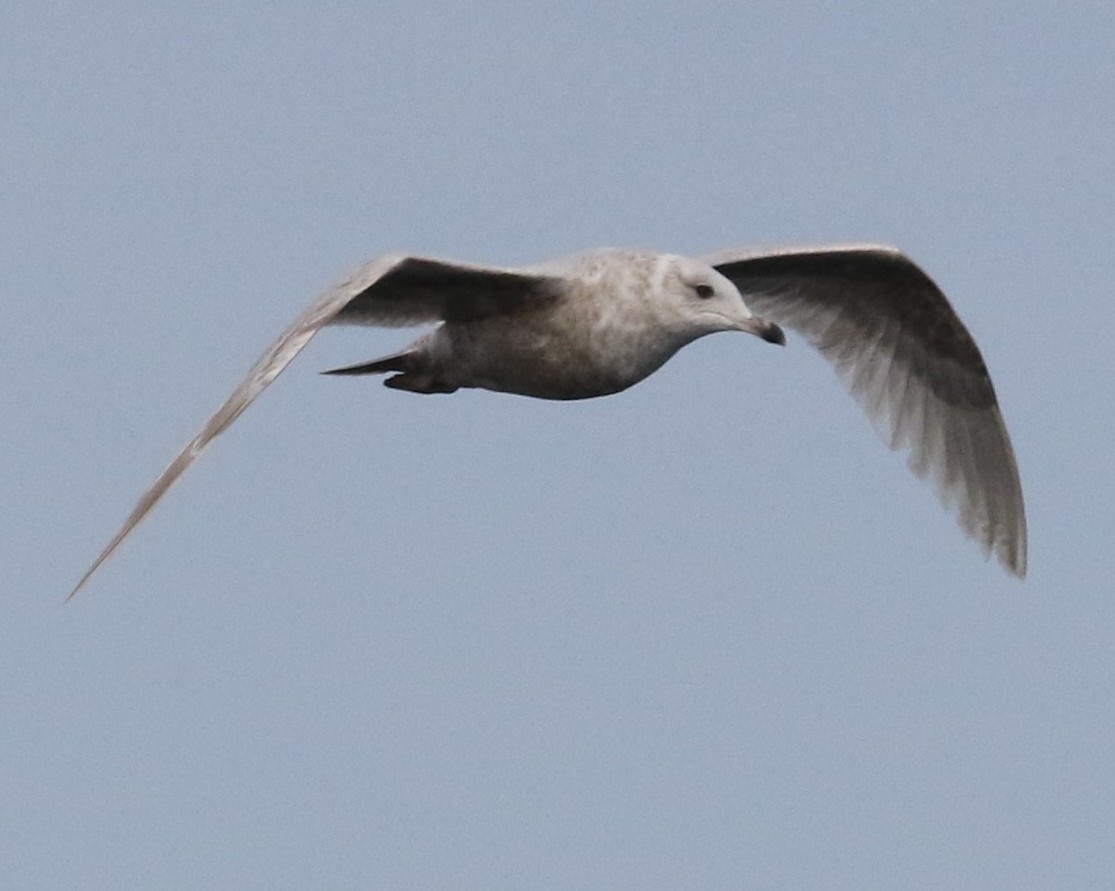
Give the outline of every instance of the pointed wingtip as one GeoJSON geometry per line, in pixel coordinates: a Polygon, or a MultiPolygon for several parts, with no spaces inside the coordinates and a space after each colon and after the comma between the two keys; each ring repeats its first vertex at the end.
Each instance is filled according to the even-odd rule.
{"type": "Polygon", "coordinates": [[[82,576],[78,582],[64,600],[64,604],[70,603],[108,558],[121,540],[117,537],[110,545],[97,559],[82,576]]]}
{"type": "Polygon", "coordinates": [[[1028,561],[1024,542],[1020,553],[1004,553],[999,555],[999,562],[1009,573],[1020,581],[1025,581],[1028,570],[1028,561]]]}
{"type": "Polygon", "coordinates": [[[89,570],[80,580],[64,599],[63,604],[69,604],[83,587],[92,574],[93,570],[89,570]]]}

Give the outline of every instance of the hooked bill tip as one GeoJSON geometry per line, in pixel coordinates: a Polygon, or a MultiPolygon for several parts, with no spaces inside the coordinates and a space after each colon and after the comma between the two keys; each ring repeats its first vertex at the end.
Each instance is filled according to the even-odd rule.
{"type": "Polygon", "coordinates": [[[760,335],[764,341],[779,345],[784,346],[786,341],[783,330],[777,325],[773,323],[767,323],[760,335]]]}

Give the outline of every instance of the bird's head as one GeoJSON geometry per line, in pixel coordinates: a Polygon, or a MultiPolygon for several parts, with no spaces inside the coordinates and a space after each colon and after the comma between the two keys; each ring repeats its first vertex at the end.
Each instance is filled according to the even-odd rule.
{"type": "Polygon", "coordinates": [[[662,289],[666,295],[674,322],[694,332],[695,336],[722,331],[741,331],[755,335],[770,343],[785,345],[785,335],[780,327],[753,314],[735,285],[721,273],[702,262],[679,256],[671,257],[663,274],[662,289]]]}

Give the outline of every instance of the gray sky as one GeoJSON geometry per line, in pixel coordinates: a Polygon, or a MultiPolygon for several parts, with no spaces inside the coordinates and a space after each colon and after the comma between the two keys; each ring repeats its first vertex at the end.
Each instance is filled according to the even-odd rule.
{"type": "Polygon", "coordinates": [[[1107,886],[1115,876],[1115,640],[1112,293],[1115,234],[1115,15],[1110,4],[745,4],[318,4],[7,4],[0,29],[0,250],[3,535],[0,539],[0,862],[11,888],[1074,888],[1107,886]],[[71,606],[61,600],[152,480],[269,342],[318,292],[372,255],[405,250],[511,265],[605,244],[699,253],[739,243],[884,241],[905,248],[944,288],[984,349],[1013,436],[1029,504],[1032,572],[1021,584],[987,561],[875,434],[823,362],[795,337],[784,351],[727,334],[701,340],[627,394],[562,405],[479,392],[424,398],[315,371],[371,358],[408,342],[410,331],[326,331],[212,450],[71,606]]]}

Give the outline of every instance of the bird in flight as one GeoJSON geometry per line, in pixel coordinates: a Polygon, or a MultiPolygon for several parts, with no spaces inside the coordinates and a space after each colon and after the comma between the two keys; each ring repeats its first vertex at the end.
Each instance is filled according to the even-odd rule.
{"type": "Polygon", "coordinates": [[[622,391],[650,375],[687,343],[717,331],[743,331],[780,345],[786,342],[780,325],[798,332],[830,362],[892,448],[908,450],[908,465],[917,476],[930,479],[966,534],[1016,576],[1025,576],[1027,537],[1023,496],[1015,458],[990,377],[978,347],[940,289],[917,265],[895,248],[873,245],[837,245],[773,250],[730,250],[697,259],[645,251],[602,248],[519,269],[477,265],[411,255],[386,255],[368,263],[312,303],[264,353],[224,403],[143,495],[131,514],[69,594],[73,597],[208,446],[264,391],[321,328],[332,325],[405,326],[440,323],[397,354],[327,372],[338,375],[387,374],[386,386],[418,393],[447,393],[470,387],[556,400],[592,398],[622,391]]]}

